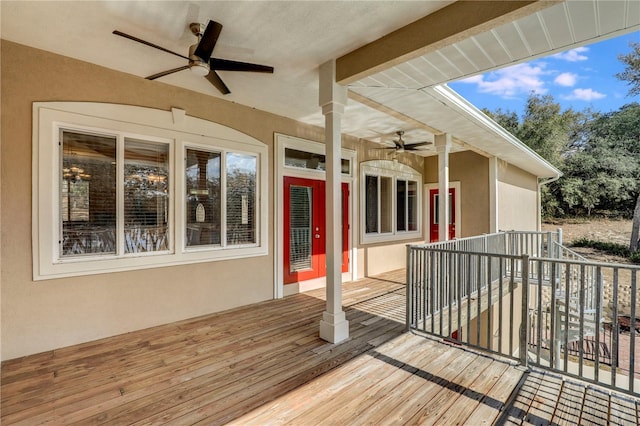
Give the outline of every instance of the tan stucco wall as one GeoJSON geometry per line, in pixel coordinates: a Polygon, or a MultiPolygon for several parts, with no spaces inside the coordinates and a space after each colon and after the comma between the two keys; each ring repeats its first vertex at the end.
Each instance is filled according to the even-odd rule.
{"type": "Polygon", "coordinates": [[[358,261],[358,278],[376,275],[388,271],[406,268],[407,250],[407,244],[417,244],[424,243],[424,240],[420,240],[409,240],[391,244],[391,243],[382,245],[370,244],[359,247],[357,251],[358,261]]]}
{"type": "MultiPolygon", "coordinates": [[[[186,318],[193,317],[273,297],[273,258],[269,255],[250,259],[225,261],[33,282],[31,275],[31,187],[32,101],[87,101],[137,105],[168,110],[172,107],[183,108],[187,114],[223,124],[242,131],[272,147],[274,131],[315,138],[322,136],[317,130],[286,119],[188,91],[4,41],[2,45],[2,192],[3,196],[2,251],[2,356],[3,360],[186,318]]],[[[273,254],[272,221],[269,221],[269,252],[273,254]]]]}
{"type": "Polygon", "coordinates": [[[498,218],[498,230],[536,231],[538,226],[538,195],[537,178],[519,168],[505,162],[501,161],[498,164],[498,206],[497,210],[498,218]]]}
{"type": "MultiPolygon", "coordinates": [[[[4,360],[214,312],[273,298],[274,256],[274,208],[271,194],[269,209],[269,255],[260,257],[33,282],[32,277],[31,207],[32,102],[79,101],[125,104],[168,110],[173,107],[185,110],[186,114],[234,128],[264,142],[269,148],[269,184],[273,183],[274,163],[273,141],[275,132],[315,141],[323,141],[324,130],[282,117],[212,97],[75,60],[3,40],[1,47],[1,157],[0,208],[1,222],[0,262],[1,340],[0,359],[4,360]]],[[[365,249],[359,246],[359,277],[366,272],[376,273],[404,266],[404,241],[365,249]]],[[[387,151],[367,149],[373,146],[353,138],[343,137],[343,146],[358,151],[358,162],[374,159],[389,159],[387,151]]],[[[423,170],[423,159],[407,155],[399,160],[418,170],[423,170]]],[[[353,244],[358,247],[359,235],[355,231],[353,244]]],[[[353,187],[352,196],[358,197],[359,188],[353,187]]]]}
{"type": "MultiPolygon", "coordinates": [[[[459,224],[460,238],[488,233],[490,225],[489,194],[489,159],[471,151],[450,154],[449,162],[449,182],[460,182],[460,210],[461,220],[459,224]]],[[[437,155],[426,158],[424,171],[425,183],[438,183],[438,166],[437,155]]]]}

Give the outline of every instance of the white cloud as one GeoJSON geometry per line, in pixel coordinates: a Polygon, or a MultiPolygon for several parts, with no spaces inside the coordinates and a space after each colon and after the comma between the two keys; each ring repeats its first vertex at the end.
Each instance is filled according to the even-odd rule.
{"type": "Polygon", "coordinates": [[[562,96],[563,99],[570,100],[590,101],[604,98],[606,95],[602,93],[596,91],[590,88],[586,89],[578,89],[573,90],[570,95],[562,96]]]}
{"type": "Polygon", "coordinates": [[[544,86],[544,82],[542,76],[548,73],[544,69],[544,64],[519,64],[514,66],[495,71],[487,74],[472,77],[459,81],[463,83],[476,84],[480,93],[486,93],[503,97],[504,98],[513,98],[519,95],[534,92],[540,94],[544,94],[548,91],[544,86]]]}
{"type": "Polygon", "coordinates": [[[575,85],[578,77],[576,74],[569,72],[565,72],[555,77],[554,82],[558,85],[566,87],[571,87],[575,85]]]}
{"type": "Polygon", "coordinates": [[[580,47],[573,49],[553,55],[552,57],[570,62],[574,62],[587,60],[588,57],[582,53],[588,52],[589,48],[585,47],[580,47]]]}

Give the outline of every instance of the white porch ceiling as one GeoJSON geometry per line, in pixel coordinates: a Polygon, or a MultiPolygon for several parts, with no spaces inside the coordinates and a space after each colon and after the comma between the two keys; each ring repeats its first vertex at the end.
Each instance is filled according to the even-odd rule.
{"type": "MultiPolygon", "coordinates": [[[[183,59],[111,34],[115,28],[183,55],[195,40],[188,29],[188,23],[215,20],[225,25],[213,56],[275,66],[274,75],[233,72],[219,72],[232,92],[225,99],[312,124],[323,125],[318,100],[318,65],[346,54],[420,18],[431,14],[451,4],[452,0],[434,1],[99,1],[4,1],[0,2],[2,38],[143,77],[184,64],[183,59]]],[[[640,3],[636,0],[569,0],[472,36],[461,39],[356,81],[349,86],[352,95],[343,120],[343,132],[376,142],[398,130],[406,130],[406,141],[433,140],[434,133],[451,133],[457,143],[455,150],[473,149],[491,155],[497,155],[541,176],[554,175],[554,170],[539,162],[528,150],[486,123],[471,106],[438,85],[462,78],[640,29],[640,3]]],[[[223,97],[205,79],[184,71],[156,80],[217,97],[223,97]]]]}

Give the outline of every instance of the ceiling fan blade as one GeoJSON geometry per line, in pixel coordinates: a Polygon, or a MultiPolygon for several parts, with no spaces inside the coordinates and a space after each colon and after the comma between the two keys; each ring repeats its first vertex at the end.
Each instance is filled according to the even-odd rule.
{"type": "Polygon", "coordinates": [[[426,141],[422,142],[420,142],[405,144],[404,147],[406,149],[415,149],[415,147],[423,146],[432,144],[432,142],[426,141]]]}
{"type": "Polygon", "coordinates": [[[274,68],[270,66],[256,64],[236,61],[222,59],[216,58],[210,58],[210,69],[214,70],[229,71],[261,72],[262,73],[274,73],[274,68]]]}
{"type": "Polygon", "coordinates": [[[113,34],[132,40],[140,43],[157,49],[174,55],[188,60],[190,59],[186,56],[182,55],[162,47],[149,42],[130,35],[114,29],[113,34]]]}
{"type": "Polygon", "coordinates": [[[184,70],[189,68],[189,65],[185,65],[180,67],[160,72],[149,76],[145,79],[153,80],[170,74],[184,70]]]}
{"type": "Polygon", "coordinates": [[[228,94],[231,92],[228,88],[217,73],[213,70],[210,70],[210,71],[206,77],[207,80],[212,84],[224,95],[228,94]]]}
{"type": "Polygon", "coordinates": [[[218,39],[223,27],[220,23],[210,20],[201,38],[199,43],[194,52],[195,55],[207,62],[211,56],[218,39]]]}

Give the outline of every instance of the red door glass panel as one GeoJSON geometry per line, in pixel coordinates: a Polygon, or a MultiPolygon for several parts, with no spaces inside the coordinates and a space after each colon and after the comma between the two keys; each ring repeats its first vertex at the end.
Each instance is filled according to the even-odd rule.
{"type": "MultiPolygon", "coordinates": [[[[284,283],[288,284],[326,276],[326,260],[325,197],[325,181],[291,177],[284,177],[284,184],[284,283]]],[[[342,183],[342,239],[343,243],[342,266],[342,272],[348,272],[348,196],[348,184],[342,183]]]]}
{"type": "MultiPolygon", "coordinates": [[[[430,215],[429,213],[430,227],[429,225],[430,233],[430,242],[439,242],[439,209],[438,207],[439,193],[438,189],[431,189],[429,192],[429,207],[430,215]]],[[[449,239],[455,239],[455,214],[456,210],[455,199],[455,188],[449,188],[449,203],[450,207],[449,212],[449,239]]]]}

